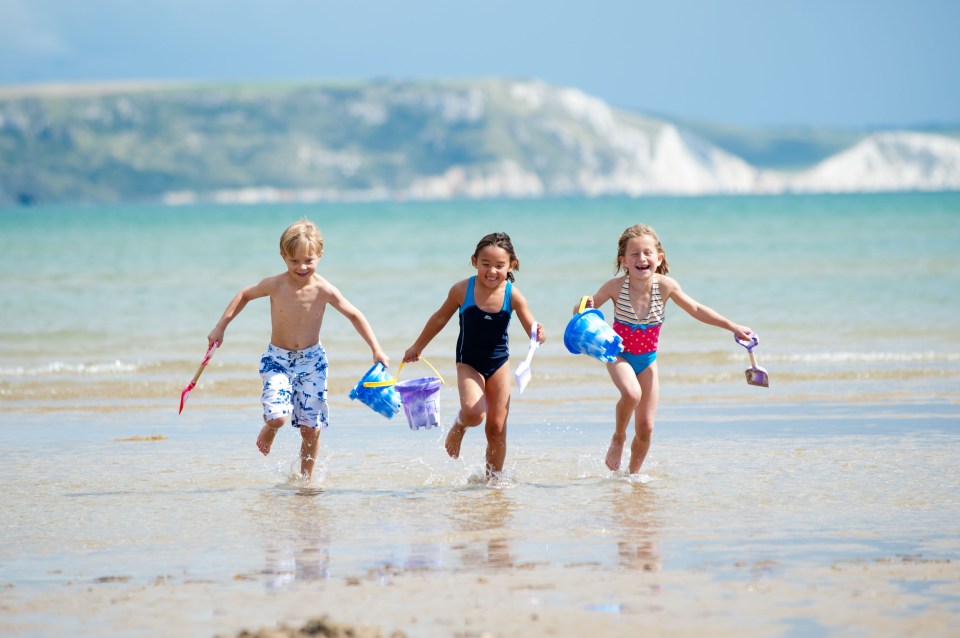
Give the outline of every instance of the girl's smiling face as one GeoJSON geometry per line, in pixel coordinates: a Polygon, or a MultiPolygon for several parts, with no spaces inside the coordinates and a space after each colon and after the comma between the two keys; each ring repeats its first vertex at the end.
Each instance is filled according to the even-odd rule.
{"type": "Polygon", "coordinates": [[[621,267],[631,276],[639,278],[651,278],[663,260],[663,253],[658,251],[656,239],[649,235],[642,235],[631,238],[627,241],[624,254],[620,259],[621,267]]]}
{"type": "Polygon", "coordinates": [[[477,281],[490,288],[495,288],[503,283],[513,268],[509,253],[503,248],[492,245],[487,245],[482,248],[476,256],[471,258],[472,263],[478,272],[477,281]]]}

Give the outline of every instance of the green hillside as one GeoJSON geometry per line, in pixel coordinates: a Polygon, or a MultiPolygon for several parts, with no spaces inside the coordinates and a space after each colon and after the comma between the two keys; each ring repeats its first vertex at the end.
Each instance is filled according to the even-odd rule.
{"type": "MultiPolygon", "coordinates": [[[[350,84],[86,86],[0,89],[0,203],[155,200],[175,192],[200,194],[256,188],[308,190],[316,197],[382,197],[439,176],[449,176],[452,169],[483,178],[491,174],[533,182],[551,194],[584,192],[577,176],[614,174],[635,157],[638,137],[651,136],[670,123],[665,120],[612,109],[588,95],[535,82],[490,79],[471,81],[388,81],[350,84]]],[[[805,167],[855,142],[862,134],[804,130],[769,132],[682,122],[681,127],[756,166],[779,168],[805,167]]]]}

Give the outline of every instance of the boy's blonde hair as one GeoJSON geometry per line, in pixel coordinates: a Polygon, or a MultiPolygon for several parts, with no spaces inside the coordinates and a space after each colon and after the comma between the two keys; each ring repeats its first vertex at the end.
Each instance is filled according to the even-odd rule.
{"type": "Polygon", "coordinates": [[[302,248],[312,249],[318,257],[322,256],[323,248],[323,238],[317,226],[312,222],[304,218],[286,228],[281,236],[280,241],[280,254],[287,257],[295,255],[302,248]]]}
{"type": "Polygon", "coordinates": [[[621,261],[625,254],[627,242],[631,239],[647,235],[651,237],[656,243],[656,251],[663,256],[661,262],[655,273],[666,275],[669,271],[668,263],[658,235],[652,227],[644,224],[636,224],[626,229],[621,235],[618,242],[618,251],[615,263],[615,273],[618,274],[624,269],[621,261]]]}

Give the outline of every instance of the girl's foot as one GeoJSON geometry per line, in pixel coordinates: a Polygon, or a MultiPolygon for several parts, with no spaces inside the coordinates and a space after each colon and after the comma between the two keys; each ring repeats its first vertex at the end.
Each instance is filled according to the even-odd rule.
{"type": "Polygon", "coordinates": [[[611,438],[611,442],[606,455],[605,463],[609,470],[614,471],[619,470],[626,436],[619,438],[615,435],[611,438]]]}
{"type": "Polygon", "coordinates": [[[458,418],[452,425],[450,430],[447,435],[445,442],[445,448],[448,454],[452,458],[457,459],[460,452],[462,441],[465,435],[466,427],[462,424],[458,418]]]}

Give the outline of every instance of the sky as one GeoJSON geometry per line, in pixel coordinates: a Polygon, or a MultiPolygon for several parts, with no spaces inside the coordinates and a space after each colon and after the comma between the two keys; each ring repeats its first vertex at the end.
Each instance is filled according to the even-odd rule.
{"type": "Polygon", "coordinates": [[[488,77],[534,79],[581,90],[614,106],[666,117],[762,128],[805,126],[843,129],[960,123],[960,2],[953,0],[566,0],[0,0],[0,86],[142,80],[263,81],[350,81],[378,79],[466,79],[488,77]]]}

